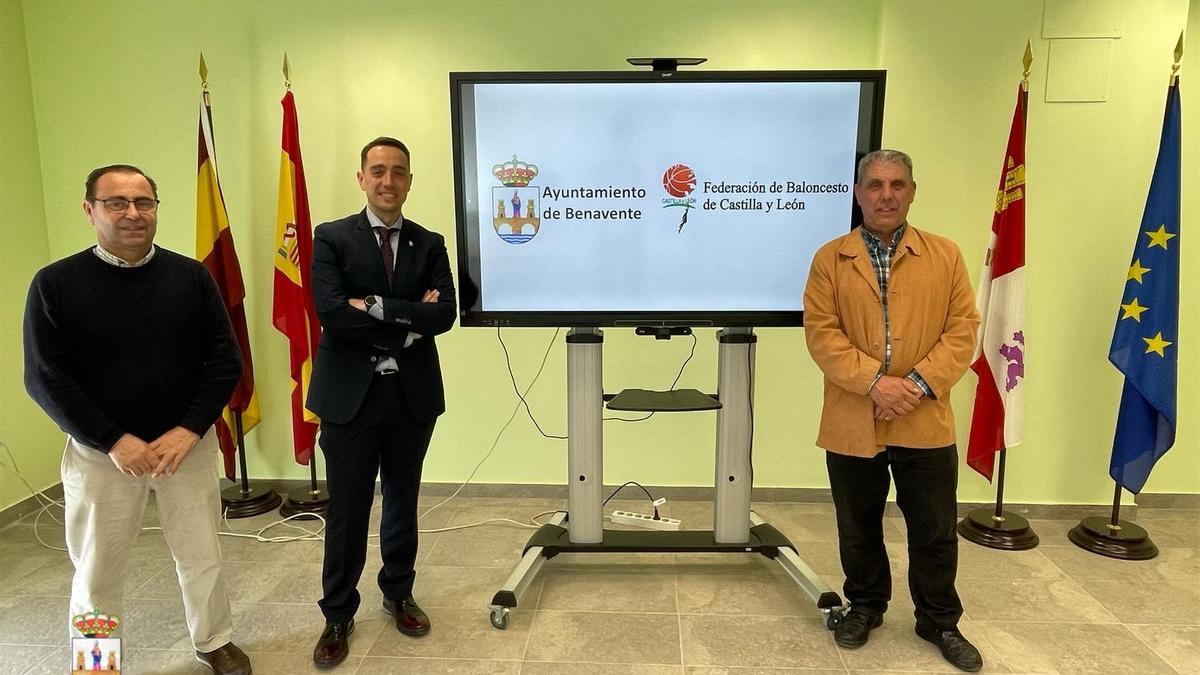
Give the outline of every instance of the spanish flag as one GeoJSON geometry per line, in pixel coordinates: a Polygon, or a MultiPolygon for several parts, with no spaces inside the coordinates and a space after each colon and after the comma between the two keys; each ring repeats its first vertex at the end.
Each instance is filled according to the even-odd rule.
{"type": "Polygon", "coordinates": [[[299,464],[308,464],[314,450],[319,419],[304,407],[310,384],[313,361],[320,335],[320,329],[311,292],[312,228],[299,141],[297,114],[293,95],[289,88],[281,102],[283,109],[283,124],[274,267],[273,325],[288,338],[290,350],[290,375],[292,380],[291,405],[295,458],[299,464]]]}
{"type": "Polygon", "coordinates": [[[201,95],[199,118],[198,169],[196,207],[196,254],[215,279],[222,296],[244,363],[242,376],[215,426],[224,460],[225,476],[231,480],[236,480],[235,459],[237,447],[235,414],[240,414],[243,434],[254,428],[261,419],[259,402],[255,393],[253,369],[244,303],[245,289],[219,181],[215,157],[215,145],[207,91],[201,95]]]}

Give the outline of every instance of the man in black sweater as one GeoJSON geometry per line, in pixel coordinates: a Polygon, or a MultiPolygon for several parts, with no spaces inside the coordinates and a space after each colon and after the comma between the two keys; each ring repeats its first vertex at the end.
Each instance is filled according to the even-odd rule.
{"type": "Polygon", "coordinates": [[[96,231],[99,244],[40,269],[29,290],[24,327],[25,381],[29,394],[68,435],[62,466],[68,551],[75,567],[69,616],[96,610],[122,616],[122,574],[139,531],[150,490],[154,490],[158,516],[175,561],[196,658],[218,674],[250,674],[249,658],[231,642],[232,624],[229,602],[220,580],[220,553],[217,535],[221,504],[213,463],[218,443],[210,429],[231,395],[241,373],[241,358],[216,283],[201,263],[153,245],[159,204],[155,182],[134,166],[114,165],[95,169],[87,179],[83,208],[96,231]]]}

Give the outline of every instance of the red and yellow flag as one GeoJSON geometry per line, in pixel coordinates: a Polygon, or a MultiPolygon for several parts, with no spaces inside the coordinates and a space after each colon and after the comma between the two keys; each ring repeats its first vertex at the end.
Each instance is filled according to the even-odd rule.
{"type": "Polygon", "coordinates": [[[277,213],[273,316],[273,325],[288,337],[290,351],[290,374],[293,381],[291,403],[295,458],[299,464],[308,464],[314,450],[319,419],[304,407],[310,384],[313,363],[320,335],[320,330],[311,291],[312,228],[299,141],[297,114],[293,94],[289,89],[282,100],[283,114],[282,145],[277,213]]]}
{"type": "Polygon", "coordinates": [[[201,97],[199,117],[198,170],[196,206],[196,241],[197,259],[201,260],[215,279],[231,321],[234,334],[240,349],[244,364],[241,378],[215,426],[224,460],[225,476],[235,481],[236,428],[235,414],[240,414],[243,434],[254,428],[261,419],[260,406],[255,392],[253,370],[244,304],[245,290],[218,176],[215,155],[215,146],[208,95],[205,91],[201,97]]]}

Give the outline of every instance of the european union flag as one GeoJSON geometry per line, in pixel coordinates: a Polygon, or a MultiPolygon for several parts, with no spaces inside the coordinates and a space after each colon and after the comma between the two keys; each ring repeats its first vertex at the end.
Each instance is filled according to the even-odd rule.
{"type": "Polygon", "coordinates": [[[1139,229],[1108,359],[1125,377],[1110,466],[1110,474],[1116,482],[1133,493],[1141,491],[1156,461],[1174,444],[1177,415],[1177,374],[1180,250],[1180,188],[1181,120],[1179,87],[1176,81],[1169,87],[1160,146],[1144,213],[1139,229]]]}

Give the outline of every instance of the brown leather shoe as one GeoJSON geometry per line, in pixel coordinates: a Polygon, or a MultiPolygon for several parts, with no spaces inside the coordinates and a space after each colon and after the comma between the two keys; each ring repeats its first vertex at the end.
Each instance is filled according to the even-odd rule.
{"type": "Polygon", "coordinates": [[[343,622],[327,622],[313,652],[313,664],[319,668],[331,668],[340,664],[345,660],[349,653],[348,637],[354,632],[354,620],[350,619],[343,622]]]}
{"type": "Polygon", "coordinates": [[[423,610],[418,606],[413,598],[410,596],[398,602],[385,598],[383,602],[383,608],[386,613],[395,617],[396,627],[400,633],[413,637],[419,637],[428,634],[431,628],[430,620],[423,610]]]}
{"type": "Polygon", "coordinates": [[[228,643],[217,649],[208,653],[196,651],[197,661],[211,669],[216,675],[250,675],[252,670],[249,658],[242,650],[232,643],[228,643]]]}

